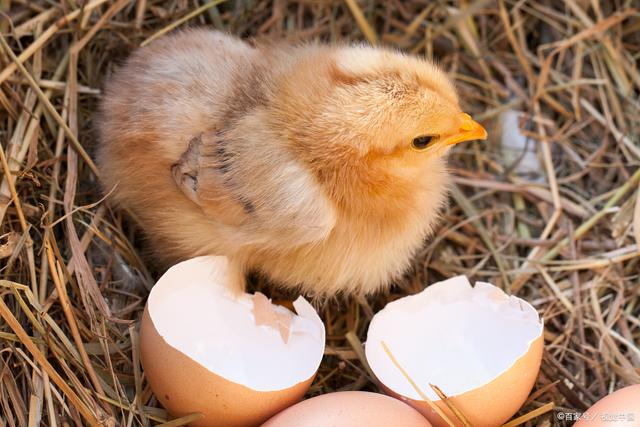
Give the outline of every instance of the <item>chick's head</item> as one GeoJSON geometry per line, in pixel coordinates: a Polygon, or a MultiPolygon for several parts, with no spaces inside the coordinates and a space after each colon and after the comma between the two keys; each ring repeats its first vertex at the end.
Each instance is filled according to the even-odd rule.
{"type": "Polygon", "coordinates": [[[457,93],[450,79],[437,67],[428,61],[388,50],[365,47],[346,47],[337,50],[317,52],[297,64],[296,72],[288,78],[281,95],[286,101],[281,124],[288,142],[313,170],[334,200],[345,208],[357,211],[377,209],[383,213],[387,207],[423,208],[413,202],[443,193],[447,183],[446,163],[444,159],[451,146],[461,142],[486,138],[486,130],[460,109],[457,93]]]}

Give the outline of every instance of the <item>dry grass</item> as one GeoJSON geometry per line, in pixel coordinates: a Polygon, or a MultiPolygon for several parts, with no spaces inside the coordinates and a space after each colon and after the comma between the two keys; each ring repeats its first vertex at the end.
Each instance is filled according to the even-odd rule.
{"type": "Polygon", "coordinates": [[[640,201],[637,190],[640,179],[640,18],[635,1],[541,0],[460,1],[300,0],[202,2],[197,0],[0,0],[2,40],[0,82],[1,127],[0,250],[0,426],[123,425],[155,425],[169,419],[151,394],[139,364],[135,327],[156,272],[142,262],[140,231],[125,213],[112,210],[97,190],[97,172],[91,160],[95,138],[91,123],[104,78],[137,46],[177,26],[204,25],[246,35],[331,40],[367,40],[437,59],[457,81],[466,109],[491,129],[491,140],[460,148],[451,159],[457,182],[441,228],[415,260],[414,269],[391,293],[367,300],[349,300],[323,308],[328,334],[327,352],[311,394],[346,389],[377,389],[362,359],[362,343],[371,314],[393,298],[422,289],[425,284],[460,273],[493,282],[532,302],[546,320],[546,351],[536,387],[520,414],[539,415],[525,425],[562,425],[550,410],[552,401],[557,411],[580,412],[611,390],[640,381],[640,201]],[[500,115],[511,108],[525,112],[522,127],[540,162],[533,174],[523,175],[517,157],[500,145],[500,115]]]}

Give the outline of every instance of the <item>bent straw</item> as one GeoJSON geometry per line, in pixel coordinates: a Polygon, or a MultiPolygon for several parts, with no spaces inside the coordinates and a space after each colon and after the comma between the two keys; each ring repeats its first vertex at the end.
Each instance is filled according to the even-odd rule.
{"type": "Polygon", "coordinates": [[[394,364],[400,371],[424,402],[425,401],[450,427],[455,427],[455,425],[447,415],[432,401],[427,397],[399,363],[388,347],[384,341],[380,341],[381,344],[384,350],[394,364]]]}

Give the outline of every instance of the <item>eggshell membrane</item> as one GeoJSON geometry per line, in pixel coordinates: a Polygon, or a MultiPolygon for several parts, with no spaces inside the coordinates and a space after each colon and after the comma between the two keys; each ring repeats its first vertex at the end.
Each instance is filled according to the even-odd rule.
{"type": "Polygon", "coordinates": [[[357,391],[345,391],[325,394],[308,399],[293,406],[276,415],[265,423],[262,427],[390,427],[394,426],[411,427],[430,427],[431,425],[419,412],[407,405],[395,399],[381,394],[357,391]]]}
{"type": "MultiPolygon", "coordinates": [[[[391,308],[405,314],[408,320],[428,302],[432,304],[436,298],[442,298],[442,317],[453,315],[453,309],[448,309],[448,303],[455,307],[457,293],[476,292],[483,295],[482,302],[485,315],[492,316],[495,310],[491,307],[494,301],[508,310],[514,310],[516,315],[512,322],[531,323],[528,327],[525,340],[511,350],[512,361],[487,381],[478,381],[489,377],[489,371],[472,380],[467,379],[475,375],[471,370],[483,368],[471,359],[478,359],[478,354],[468,351],[469,356],[454,355],[441,361],[440,366],[430,367],[438,372],[444,372],[438,380],[425,377],[419,366],[410,370],[406,363],[408,356],[421,357],[409,354],[413,349],[405,350],[404,355],[401,346],[392,346],[393,336],[382,337],[400,364],[408,373],[412,380],[419,384],[420,388],[449,418],[457,426],[463,425],[430,387],[429,382],[437,385],[448,397],[455,407],[462,411],[474,427],[493,427],[504,423],[517,412],[525,401],[535,383],[540,367],[543,350],[543,325],[533,307],[518,298],[504,294],[501,290],[489,284],[479,282],[473,290],[466,277],[460,276],[430,286],[420,294],[403,298],[397,301],[407,300],[406,308],[400,309],[401,302],[391,308]],[[522,318],[517,318],[519,309],[523,309],[522,318]],[[437,293],[445,293],[442,297],[437,293]]],[[[402,373],[392,364],[386,353],[382,356],[379,349],[374,349],[372,338],[375,334],[377,343],[381,347],[379,334],[375,331],[378,327],[375,316],[370,326],[366,346],[367,358],[373,371],[388,394],[406,402],[418,410],[436,427],[444,427],[448,425],[410,386],[404,376],[401,381],[396,377],[402,373]],[[396,379],[390,380],[390,375],[396,379]]],[[[451,341],[460,340],[464,342],[472,340],[471,334],[461,336],[447,335],[447,318],[442,318],[435,328],[441,330],[442,340],[433,341],[432,349],[446,346],[445,340],[451,341]]],[[[420,326],[403,324],[396,332],[399,337],[405,336],[411,328],[416,327],[414,335],[409,335],[413,340],[426,339],[420,335],[420,326]]],[[[483,352],[495,347],[496,352],[503,350],[498,341],[484,344],[483,352]]]]}
{"type": "Polygon", "coordinates": [[[582,415],[579,421],[574,424],[574,427],[636,427],[640,426],[640,383],[620,389],[605,397],[597,402],[582,415]]]}
{"type": "MultiPolygon", "coordinates": [[[[215,354],[207,359],[212,347],[206,345],[203,354],[198,354],[197,344],[186,351],[175,347],[183,333],[189,343],[194,333],[207,335],[207,330],[223,327],[240,329],[232,323],[219,325],[199,325],[189,321],[193,308],[182,304],[191,297],[188,287],[184,293],[179,286],[188,286],[194,282],[207,287],[206,292],[227,292],[219,285],[225,281],[226,259],[219,257],[199,257],[174,266],[158,282],[153,290],[143,314],[140,336],[141,359],[146,377],[155,396],[173,416],[178,417],[197,412],[202,413],[205,417],[189,424],[197,427],[220,426],[238,427],[258,425],[276,413],[300,401],[312,382],[324,350],[324,328],[319,318],[308,303],[301,299],[293,303],[297,311],[311,317],[321,332],[321,343],[309,351],[310,357],[301,362],[306,368],[296,370],[289,362],[278,363],[277,354],[270,348],[252,347],[251,340],[269,335],[270,341],[284,347],[279,329],[266,326],[250,325],[257,331],[253,335],[246,332],[247,324],[235,335],[235,329],[225,336],[227,340],[235,336],[241,343],[246,339],[248,343],[234,350],[242,352],[237,357],[217,358],[215,354]],[[259,376],[261,368],[242,366],[253,357],[260,358],[265,351],[270,353],[264,362],[264,372],[259,376]],[[158,324],[164,325],[166,336],[159,332],[158,324]],[[156,307],[156,323],[150,305],[156,307]],[[256,356],[244,355],[244,351],[253,351],[256,356]],[[185,284],[176,283],[175,279],[184,278],[185,284]],[[270,377],[274,386],[269,390],[270,377]],[[164,305],[159,302],[159,294],[164,301],[164,305]],[[174,328],[170,321],[174,321],[178,326],[174,328]]],[[[243,319],[247,320],[250,296],[245,294],[238,297],[243,319]]],[[[210,310],[221,309],[219,301],[210,301],[201,295],[196,303],[206,306],[211,303],[210,310]]],[[[300,344],[300,334],[304,334],[299,325],[288,340],[300,344]]],[[[224,304],[233,306],[228,297],[224,304]]],[[[273,306],[279,311],[286,309],[273,306]]]]}

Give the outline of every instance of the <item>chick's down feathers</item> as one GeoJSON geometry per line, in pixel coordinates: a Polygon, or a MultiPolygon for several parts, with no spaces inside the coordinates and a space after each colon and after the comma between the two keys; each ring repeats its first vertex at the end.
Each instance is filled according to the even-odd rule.
{"type": "Polygon", "coordinates": [[[456,93],[448,78],[430,62],[387,50],[361,46],[251,44],[218,31],[190,30],[167,36],[135,52],[107,83],[101,110],[98,161],[105,189],[118,204],[131,210],[141,223],[159,260],[168,264],[199,255],[227,255],[235,267],[234,286],[242,288],[244,271],[257,269],[281,285],[300,288],[306,294],[367,293],[380,289],[406,270],[412,256],[431,231],[445,202],[448,179],[445,156],[451,144],[472,138],[470,125],[479,138],[476,124],[460,111],[456,93]]]}

